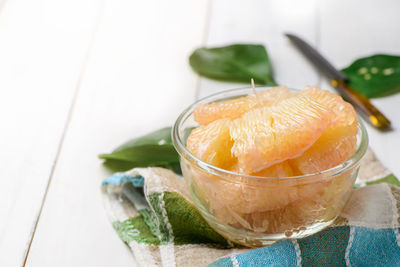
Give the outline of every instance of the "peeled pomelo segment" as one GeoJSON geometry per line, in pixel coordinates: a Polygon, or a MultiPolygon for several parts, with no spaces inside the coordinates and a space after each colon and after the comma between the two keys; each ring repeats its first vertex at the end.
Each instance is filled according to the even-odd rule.
{"type": "Polygon", "coordinates": [[[197,107],[194,111],[194,120],[201,125],[206,125],[214,121],[222,118],[235,119],[239,117],[253,108],[260,106],[266,106],[275,104],[284,99],[290,97],[293,93],[286,87],[276,87],[260,92],[255,95],[253,94],[235,99],[216,103],[204,104],[197,107]]]}
{"type": "Polygon", "coordinates": [[[243,214],[255,212],[272,210],[282,208],[305,197],[309,197],[323,189],[326,182],[318,177],[314,179],[294,179],[260,178],[246,177],[238,175],[231,175],[224,178],[200,171],[197,171],[193,176],[193,181],[201,194],[212,210],[216,210],[215,214],[227,209],[238,214],[243,214]]]}
{"type": "Polygon", "coordinates": [[[281,101],[290,97],[294,95],[295,94],[291,91],[285,86],[277,86],[279,87],[274,87],[255,94],[250,94],[248,97],[250,102],[251,101],[260,104],[261,101],[262,106],[271,106],[277,104],[281,101]]]}
{"type": "Polygon", "coordinates": [[[241,229],[248,229],[256,232],[275,233],[280,233],[284,231],[288,231],[288,237],[293,232],[305,230],[304,226],[307,226],[317,221],[329,221],[335,218],[339,211],[347,200],[349,192],[351,192],[352,181],[347,174],[336,177],[325,177],[322,175],[317,175],[313,177],[277,180],[265,179],[267,180],[259,180],[258,184],[254,184],[252,190],[245,190],[251,192],[246,197],[240,194],[228,197],[230,190],[227,186],[223,194],[217,194],[210,201],[210,209],[219,222],[241,229]],[[277,182],[281,184],[273,188],[268,186],[277,182]],[[297,194],[288,201],[288,195],[294,196],[295,191],[297,194]]]}
{"type": "MultiPolygon", "coordinates": [[[[302,175],[298,171],[293,169],[291,165],[290,166],[289,161],[283,161],[285,162],[278,163],[271,166],[260,171],[252,173],[242,173],[248,175],[256,177],[276,178],[283,177],[289,177],[298,175],[302,175]]],[[[235,164],[228,170],[235,173],[241,174],[241,169],[239,167],[238,163],[235,164]]]]}
{"type": "Polygon", "coordinates": [[[275,177],[273,178],[282,177],[288,177],[298,175],[294,169],[290,165],[288,161],[285,161],[280,163],[273,165],[258,172],[257,172],[250,174],[254,176],[265,177],[275,177]]]}
{"type": "Polygon", "coordinates": [[[314,173],[326,170],[338,165],[349,159],[355,152],[357,139],[354,132],[354,128],[351,126],[334,126],[327,129],[317,141],[307,150],[300,156],[291,160],[291,165],[295,166],[298,170],[304,174],[314,173]]]}
{"type": "Polygon", "coordinates": [[[357,122],[357,118],[356,113],[352,105],[347,102],[345,102],[341,96],[337,95],[326,90],[322,90],[317,87],[308,86],[303,90],[298,93],[304,95],[314,98],[318,102],[326,107],[333,112],[334,116],[332,125],[347,125],[352,126],[356,128],[357,122]]]}
{"type": "Polygon", "coordinates": [[[318,195],[314,195],[314,198],[305,198],[292,203],[284,207],[284,208],[267,211],[250,213],[242,215],[250,227],[249,229],[260,233],[269,233],[271,234],[284,232],[289,238],[293,233],[306,230],[305,226],[312,224],[316,218],[324,218],[325,207],[320,204],[318,195]]]}
{"type": "Polygon", "coordinates": [[[202,190],[206,195],[213,210],[230,209],[231,211],[239,214],[260,211],[270,210],[286,206],[288,204],[298,199],[298,191],[296,187],[287,186],[287,183],[278,180],[272,181],[265,181],[264,183],[254,184],[249,183],[252,178],[236,177],[236,180],[232,181],[227,180],[216,177],[202,176],[200,177],[196,177],[196,184],[201,185],[202,190]]]}
{"type": "MultiPolygon", "coordinates": [[[[303,203],[307,200],[311,200],[315,203],[319,204],[319,208],[321,209],[322,202],[321,197],[328,182],[322,179],[316,179],[309,183],[303,184],[304,181],[280,180],[279,179],[271,180],[266,180],[252,185],[248,184],[243,184],[236,188],[229,184],[222,186],[224,194],[214,192],[214,194],[208,194],[209,203],[210,209],[219,221],[247,229],[256,230],[260,232],[265,231],[269,231],[274,232],[278,226],[271,225],[274,222],[296,225],[295,221],[288,218],[283,220],[282,216],[289,216],[287,217],[300,216],[310,219],[305,213],[299,215],[299,209],[307,209],[303,203]],[[263,216],[257,217],[261,213],[267,216],[272,214],[276,217],[268,217],[268,223],[264,220],[263,216]]],[[[215,190],[216,189],[210,185],[209,190],[215,190]]]]}
{"type": "Polygon", "coordinates": [[[208,163],[221,168],[227,169],[237,161],[232,157],[231,153],[231,149],[233,142],[230,137],[229,130],[230,120],[226,119],[221,119],[215,121],[211,123],[206,126],[201,126],[193,130],[190,134],[187,140],[187,148],[195,155],[200,159],[208,163]]]}
{"type": "Polygon", "coordinates": [[[328,108],[334,115],[332,124],[310,148],[297,158],[291,160],[291,165],[304,174],[308,174],[322,171],[333,167],[349,159],[354,153],[356,148],[357,120],[356,114],[354,109],[350,104],[346,102],[339,96],[328,91],[320,89],[316,87],[306,87],[305,90],[299,92],[299,94],[309,96],[328,108]]]}
{"type": "Polygon", "coordinates": [[[240,118],[233,121],[230,125],[230,135],[234,142],[232,152],[238,159],[240,171],[246,173],[254,173],[280,162],[300,156],[306,150],[319,138],[332,121],[332,113],[322,105],[309,96],[297,95],[284,100],[277,105],[254,109],[246,113],[240,118]]]}
{"type": "Polygon", "coordinates": [[[253,107],[254,107],[255,103],[248,101],[247,97],[242,97],[228,101],[217,103],[204,104],[197,107],[194,111],[194,120],[201,125],[206,125],[216,120],[224,118],[234,119],[240,116],[244,113],[248,111],[253,107]]]}

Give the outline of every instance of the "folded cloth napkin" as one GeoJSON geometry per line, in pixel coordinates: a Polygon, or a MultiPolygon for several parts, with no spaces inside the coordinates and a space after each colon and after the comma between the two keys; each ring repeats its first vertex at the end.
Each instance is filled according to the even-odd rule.
{"type": "Polygon", "coordinates": [[[372,152],[368,151],[363,160],[359,176],[356,183],[359,188],[354,191],[344,210],[332,226],[311,236],[296,240],[284,240],[267,247],[252,249],[236,247],[213,230],[200,215],[192,203],[184,183],[183,178],[166,169],[160,168],[138,168],[122,173],[116,173],[103,181],[102,188],[104,206],[113,226],[123,241],[130,247],[139,266],[275,266],[342,266],[400,266],[400,239],[399,228],[400,184],[396,177],[380,164],[372,152]]]}

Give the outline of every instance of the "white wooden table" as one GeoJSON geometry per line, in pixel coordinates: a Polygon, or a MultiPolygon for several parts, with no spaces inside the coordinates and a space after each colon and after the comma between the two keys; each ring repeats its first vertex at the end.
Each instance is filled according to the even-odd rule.
{"type": "MultiPolygon", "coordinates": [[[[310,41],[338,67],[344,67],[359,57],[379,52],[400,54],[400,0],[337,1],[239,0],[146,0],[0,0],[0,264],[5,266],[136,266],[135,262],[128,249],[119,239],[105,215],[100,198],[100,181],[111,174],[102,166],[97,154],[110,151],[124,141],[172,123],[182,109],[196,99],[219,90],[232,88],[239,85],[200,79],[188,66],[188,57],[192,50],[203,45],[215,46],[238,42],[262,43],[266,45],[273,63],[276,80],[281,84],[296,88],[311,84],[329,88],[328,84],[283,36],[284,32],[296,33],[310,41]]],[[[370,144],[384,164],[400,177],[400,94],[372,101],[393,121],[395,131],[383,134],[369,127],[370,144]]]]}

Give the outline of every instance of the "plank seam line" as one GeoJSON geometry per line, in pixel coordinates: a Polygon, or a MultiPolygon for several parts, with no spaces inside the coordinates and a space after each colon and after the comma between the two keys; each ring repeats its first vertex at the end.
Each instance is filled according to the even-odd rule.
{"type": "Polygon", "coordinates": [[[85,57],[81,66],[81,70],[79,74],[74,93],[67,116],[67,118],[59,143],[57,147],[56,155],[52,165],[49,177],[39,210],[32,228],[30,240],[28,242],[27,247],[23,256],[23,267],[25,267],[33,241],[41,216],[47,196],[55,171],[62,149],[74,112],[80,89],[82,82],[86,72],[92,49],[94,45],[99,26],[103,16],[105,5],[105,0],[102,0],[100,5],[99,10],[93,31],[89,41],[89,43],[85,57]]]}
{"type": "MultiPolygon", "coordinates": [[[[205,24],[204,28],[203,33],[202,45],[205,46],[208,40],[208,37],[210,29],[212,12],[212,4],[213,0],[208,0],[207,4],[206,17],[205,24]]],[[[197,78],[195,86],[195,99],[193,100],[197,101],[199,97],[200,93],[200,86],[201,76],[197,74],[197,78]]]]}

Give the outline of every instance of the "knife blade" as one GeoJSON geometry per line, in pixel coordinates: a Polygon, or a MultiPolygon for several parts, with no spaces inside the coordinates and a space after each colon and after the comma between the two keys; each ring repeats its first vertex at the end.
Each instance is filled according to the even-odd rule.
{"type": "Polygon", "coordinates": [[[329,79],[331,84],[341,95],[346,101],[350,102],[371,125],[381,130],[386,130],[390,129],[390,122],[366,97],[349,86],[347,77],[343,73],[338,70],[314,48],[295,34],[285,34],[300,52],[306,56],[315,67],[319,70],[329,79]]]}

